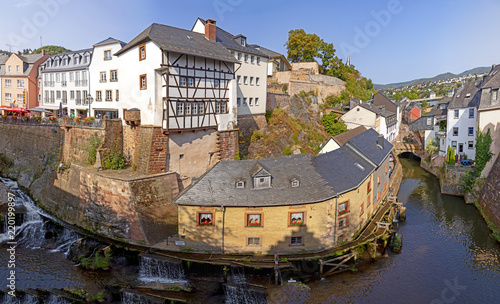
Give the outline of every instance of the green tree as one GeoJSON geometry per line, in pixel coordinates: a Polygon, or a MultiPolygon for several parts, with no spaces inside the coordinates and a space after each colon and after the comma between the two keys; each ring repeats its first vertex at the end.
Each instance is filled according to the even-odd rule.
{"type": "Polygon", "coordinates": [[[347,131],[348,130],[346,125],[345,124],[341,119],[337,119],[338,115],[332,112],[332,113],[323,116],[321,122],[324,127],[325,127],[325,131],[331,136],[335,136],[342,133],[347,131]]]}
{"type": "Polygon", "coordinates": [[[491,148],[492,140],[490,133],[490,129],[484,134],[479,131],[476,142],[475,153],[476,153],[475,160],[475,166],[477,171],[476,175],[479,177],[481,173],[486,165],[488,161],[490,161],[493,155],[490,149],[491,148]]]}
{"type": "Polygon", "coordinates": [[[426,152],[429,156],[436,153],[439,149],[439,139],[436,137],[430,137],[429,139],[428,137],[427,143],[426,152]]]}
{"type": "Polygon", "coordinates": [[[308,34],[302,29],[297,29],[295,30],[290,30],[288,34],[288,40],[285,45],[288,51],[287,56],[288,60],[292,62],[311,62],[315,61],[315,58],[319,57],[320,47],[322,42],[320,38],[315,34],[308,34]]]}
{"type": "Polygon", "coordinates": [[[45,50],[46,53],[50,55],[54,55],[65,52],[70,52],[71,50],[65,48],[60,46],[50,45],[46,46],[44,46],[33,51],[33,54],[37,54],[42,52],[42,50],[45,50]]]}

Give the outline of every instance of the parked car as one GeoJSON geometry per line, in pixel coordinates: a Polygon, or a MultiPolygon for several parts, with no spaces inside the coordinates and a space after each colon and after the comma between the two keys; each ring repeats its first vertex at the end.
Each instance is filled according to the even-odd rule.
{"type": "Polygon", "coordinates": [[[461,160],[460,163],[461,165],[465,166],[469,166],[473,165],[473,162],[471,160],[463,159],[465,160],[461,160]]]}
{"type": "Polygon", "coordinates": [[[392,154],[390,154],[389,157],[389,161],[394,161],[394,158],[392,154]]]}
{"type": "Polygon", "coordinates": [[[389,166],[388,173],[389,171],[389,176],[390,178],[393,171],[393,167],[389,166]]]}

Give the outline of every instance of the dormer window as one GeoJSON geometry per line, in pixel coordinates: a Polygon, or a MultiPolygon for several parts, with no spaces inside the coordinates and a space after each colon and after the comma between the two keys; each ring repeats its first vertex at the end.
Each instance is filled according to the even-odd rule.
{"type": "Polygon", "coordinates": [[[245,184],[244,181],[240,181],[236,182],[236,188],[240,188],[238,189],[244,188],[245,184]]]}
{"type": "Polygon", "coordinates": [[[271,185],[271,177],[269,176],[265,177],[255,177],[254,180],[254,188],[269,188],[271,185]]]}
{"type": "Polygon", "coordinates": [[[246,45],[246,40],[243,36],[242,38],[241,36],[240,41],[241,46],[245,47],[246,45]]]}
{"type": "Polygon", "coordinates": [[[295,179],[293,179],[291,183],[291,187],[295,188],[298,187],[299,187],[300,183],[299,184],[299,180],[295,179]]]}

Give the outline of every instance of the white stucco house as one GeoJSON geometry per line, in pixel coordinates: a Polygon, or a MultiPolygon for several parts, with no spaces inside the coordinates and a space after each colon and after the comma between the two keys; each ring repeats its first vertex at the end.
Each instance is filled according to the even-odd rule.
{"type": "Polygon", "coordinates": [[[89,67],[92,61],[93,53],[93,49],[86,49],[82,50],[62,53],[48,57],[42,65],[40,74],[42,81],[42,99],[41,108],[58,112],[61,107],[63,111],[62,115],[70,115],[71,113],[82,116],[88,116],[89,112],[88,95],[90,90],[89,73],[89,67]]]}
{"type": "Polygon", "coordinates": [[[480,98],[479,90],[481,83],[479,80],[466,83],[460,90],[459,89],[450,101],[447,112],[447,128],[446,145],[455,148],[455,153],[460,156],[460,159],[475,159],[475,145],[477,133],[477,110],[480,98]]]}
{"type": "Polygon", "coordinates": [[[120,110],[120,92],[119,88],[120,72],[118,57],[113,55],[117,52],[126,44],[121,41],[110,37],[92,46],[94,56],[89,68],[91,94],[93,102],[91,106],[93,115],[97,118],[101,118],[105,115],[111,119],[123,118],[123,114],[120,110]]]}
{"type": "Polygon", "coordinates": [[[217,26],[214,20],[204,20],[198,17],[191,31],[199,33],[205,33],[207,22],[213,25],[213,29],[215,36],[215,41],[227,48],[238,62],[235,73],[235,78],[237,93],[236,100],[238,116],[254,115],[265,114],[267,101],[267,80],[268,62],[269,56],[260,51],[253,46],[248,44],[246,36],[240,35],[233,35],[217,26]]]}
{"type": "Polygon", "coordinates": [[[397,114],[390,111],[386,110],[384,106],[377,106],[366,104],[360,104],[355,107],[342,116],[341,119],[345,122],[348,129],[350,130],[362,125],[367,128],[373,128],[387,140],[392,141],[396,139],[398,132],[398,125],[397,114]]]}

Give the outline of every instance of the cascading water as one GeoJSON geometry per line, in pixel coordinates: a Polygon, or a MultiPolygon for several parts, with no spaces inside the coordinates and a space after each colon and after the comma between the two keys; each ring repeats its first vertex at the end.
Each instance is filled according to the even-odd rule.
{"type": "Polygon", "coordinates": [[[57,235],[57,240],[54,246],[57,247],[54,249],[50,251],[53,252],[61,252],[66,256],[67,256],[70,250],[72,244],[74,244],[77,240],[81,238],[81,235],[77,233],[67,229],[64,229],[61,234],[57,235]]]}
{"type": "Polygon", "coordinates": [[[54,295],[50,295],[44,303],[47,304],[69,304],[70,302],[68,300],[58,296],[54,295]]]}
{"type": "Polygon", "coordinates": [[[164,261],[148,257],[141,256],[140,261],[140,275],[139,279],[144,282],[157,282],[166,283],[181,282],[185,282],[185,278],[184,271],[181,264],[171,263],[164,261]]]}
{"type": "Polygon", "coordinates": [[[143,296],[142,295],[126,292],[125,291],[121,293],[122,299],[122,303],[125,304],[132,304],[130,303],[139,304],[156,304],[143,296]]]}
{"type": "Polygon", "coordinates": [[[13,297],[9,295],[5,294],[3,299],[2,302],[2,303],[7,304],[38,304],[39,302],[37,298],[30,295],[26,294],[22,296],[13,297]]]}
{"type": "Polygon", "coordinates": [[[228,284],[225,285],[225,298],[226,296],[225,304],[267,304],[266,294],[263,292],[256,291],[249,288],[249,285],[246,281],[245,275],[243,267],[231,267],[231,274],[228,279],[228,284]]]}

